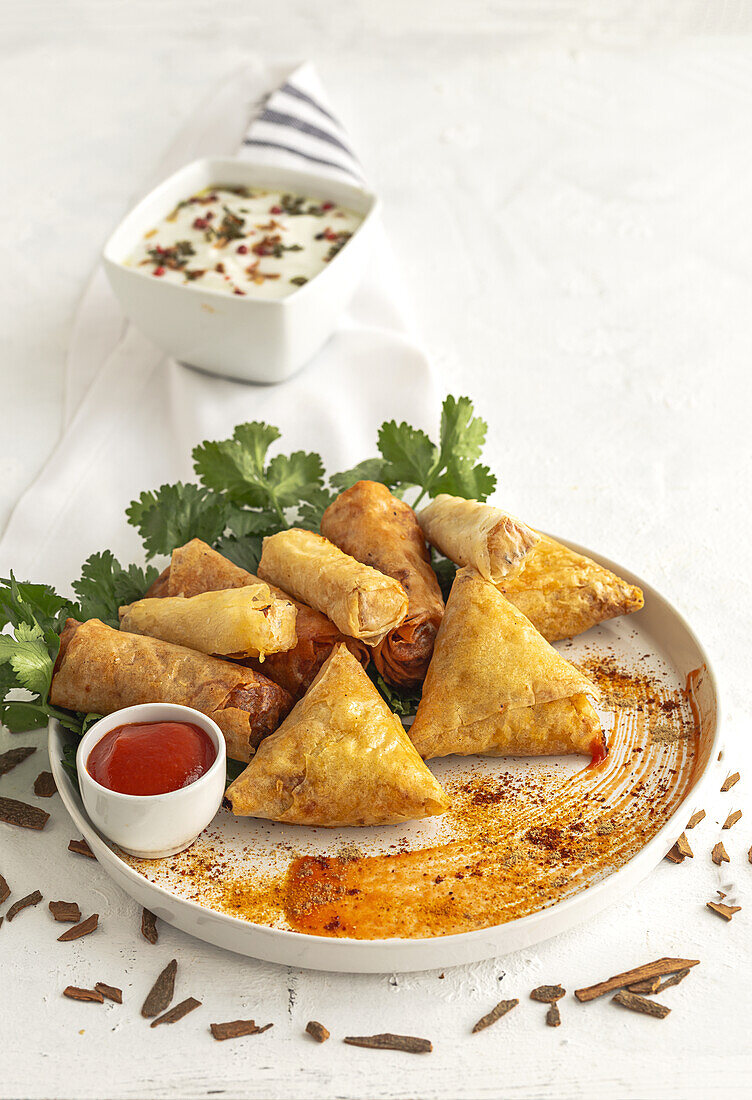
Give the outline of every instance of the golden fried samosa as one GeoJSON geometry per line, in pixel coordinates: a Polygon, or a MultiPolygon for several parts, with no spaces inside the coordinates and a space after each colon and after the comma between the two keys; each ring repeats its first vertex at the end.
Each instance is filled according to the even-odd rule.
{"type": "Polygon", "coordinates": [[[360,826],[396,823],[443,813],[450,800],[418,755],[397,717],[391,712],[356,659],[342,643],[330,655],[303,699],[299,701],[276,732],[263,741],[250,765],[230,786],[226,793],[235,814],[311,826],[360,826]]]}
{"type": "Polygon", "coordinates": [[[490,583],[469,566],[457,572],[424,685],[422,699],[409,735],[423,758],[455,754],[518,755],[531,756],[584,753],[599,759],[605,744],[600,722],[587,696],[598,694],[593,684],[542,638],[529,621],[490,583]]]}
{"type": "Polygon", "coordinates": [[[498,582],[499,589],[532,623],[545,639],[551,642],[575,636],[602,621],[639,610],[645,604],[642,591],[595,562],[545,535],[541,535],[539,542],[517,569],[498,582]]]}
{"type": "Polygon", "coordinates": [[[254,657],[263,662],[265,655],[289,651],[297,642],[295,627],[296,609],[293,604],[272,594],[268,585],[259,582],[255,585],[201,593],[188,597],[182,595],[143,599],[119,608],[120,629],[132,633],[147,635],[213,655],[241,658],[254,657]]]}
{"type": "Polygon", "coordinates": [[[486,579],[497,583],[509,572],[519,566],[531,549],[537,544],[539,537],[531,528],[499,508],[476,500],[441,494],[418,513],[418,519],[426,538],[440,553],[459,566],[472,566],[486,579]]]}

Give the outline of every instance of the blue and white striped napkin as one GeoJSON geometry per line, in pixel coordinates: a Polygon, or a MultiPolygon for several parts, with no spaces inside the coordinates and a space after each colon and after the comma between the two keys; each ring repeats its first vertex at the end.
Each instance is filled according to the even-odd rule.
{"type": "MultiPolygon", "coordinates": [[[[19,501],[0,540],[0,573],[53,583],[65,591],[90,553],[109,547],[122,561],[140,561],[143,553],[136,532],[125,523],[124,509],[141,491],[175,480],[192,480],[191,450],[200,440],[226,438],[239,421],[263,419],[281,428],[283,449],[319,451],[329,469],[343,469],[374,453],[377,428],[382,420],[394,417],[434,430],[439,414],[430,365],[409,334],[398,273],[382,234],[365,280],[333,338],[295,378],[276,386],[258,386],[210,377],[174,363],[124,319],[101,270],[94,275],[78,311],[67,361],[64,435],[34,483],[19,501]]],[[[146,181],[148,188],[197,156],[235,152],[254,161],[288,166],[314,163],[334,178],[363,179],[362,168],[311,64],[303,65],[289,75],[275,74],[267,66],[251,63],[214,92],[197,111],[146,181]]]]}

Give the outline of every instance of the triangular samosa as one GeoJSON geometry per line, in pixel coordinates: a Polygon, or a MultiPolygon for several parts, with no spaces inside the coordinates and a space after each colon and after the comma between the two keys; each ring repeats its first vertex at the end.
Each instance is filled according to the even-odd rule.
{"type": "Polygon", "coordinates": [[[639,610],[644,604],[642,591],[603,567],[546,535],[541,535],[539,543],[532,549],[519,568],[497,582],[499,589],[533,624],[548,642],[575,636],[604,620],[639,610]]]}
{"type": "Polygon", "coordinates": [[[448,797],[418,755],[398,718],[391,712],[360,665],[343,643],[333,650],[306,693],[275,732],[262,742],[249,766],[230,786],[226,793],[235,814],[311,826],[358,826],[396,823],[442,813],[450,806],[448,797]]]}
{"type": "Polygon", "coordinates": [[[592,683],[543,639],[529,621],[489,582],[484,580],[471,566],[457,572],[424,685],[421,702],[409,735],[423,758],[452,754],[523,755],[530,756],[579,753],[601,755],[604,743],[600,722],[586,695],[598,693],[592,683]]]}

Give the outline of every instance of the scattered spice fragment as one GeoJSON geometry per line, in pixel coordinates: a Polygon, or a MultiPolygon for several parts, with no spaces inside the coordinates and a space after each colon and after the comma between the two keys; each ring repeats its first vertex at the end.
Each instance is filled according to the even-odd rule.
{"type": "Polygon", "coordinates": [[[168,1011],[153,1020],[150,1026],[152,1028],[162,1024],[171,1024],[176,1022],[195,1009],[201,1006],[201,1002],[191,996],[178,1004],[168,1011]]]}
{"type": "Polygon", "coordinates": [[[558,1027],[561,1023],[561,1017],[559,1008],[557,1003],[554,1002],[550,1004],[546,1014],[546,1024],[551,1027],[558,1027]]]}
{"type": "Polygon", "coordinates": [[[97,859],[91,850],[86,840],[82,838],[81,840],[71,839],[68,846],[68,850],[72,852],[93,859],[97,859]]]}
{"type": "Polygon", "coordinates": [[[98,925],[98,914],[94,914],[79,923],[75,925],[59,936],[57,941],[66,942],[74,940],[90,934],[95,931],[98,925]]]}
{"type": "Polygon", "coordinates": [[[693,829],[699,822],[705,818],[706,814],[703,808],[693,813],[686,827],[688,829],[693,829]]]}
{"type": "Polygon", "coordinates": [[[79,1001],[103,1003],[104,998],[102,992],[96,989],[89,989],[71,986],[67,986],[63,991],[63,996],[79,1001]]]}
{"type": "Polygon", "coordinates": [[[500,1001],[490,1012],[477,1021],[472,1030],[472,1033],[477,1033],[492,1025],[520,1003],[518,998],[500,1001]]]}
{"type": "Polygon", "coordinates": [[[10,896],[11,891],[4,877],[0,874],[0,904],[4,903],[6,899],[10,896]]]}
{"type": "Polygon", "coordinates": [[[415,1037],[390,1033],[384,1033],[370,1036],[348,1036],[343,1039],[345,1044],[372,1049],[393,1050],[419,1054],[433,1052],[432,1043],[428,1040],[415,1037]]]}
{"type": "MultiPolygon", "coordinates": [[[[629,992],[640,994],[652,994],[657,993],[661,985],[661,979],[659,975],[655,977],[638,982],[633,983],[626,987],[629,992]]],[[[688,971],[683,972],[688,974],[688,971]]]]}
{"type": "Polygon", "coordinates": [[[169,1005],[172,999],[177,968],[177,959],[172,959],[159,975],[145,1000],[141,1010],[141,1015],[147,1018],[156,1016],[163,1012],[169,1005]]]}
{"type": "Polygon", "coordinates": [[[699,965],[699,960],[665,957],[613,976],[602,982],[575,991],[575,995],[580,1002],[587,1002],[611,991],[624,988],[636,982],[656,976],[661,976],[670,974],[699,965]]]}
{"type": "Polygon", "coordinates": [[[669,1015],[671,1011],[670,1007],[665,1006],[641,996],[623,990],[614,996],[613,1002],[621,1005],[626,1008],[655,1018],[662,1019],[669,1015]]]}
{"type": "Polygon", "coordinates": [[[709,902],[705,904],[706,906],[727,921],[731,920],[734,914],[741,910],[741,906],[730,906],[723,903],[709,902]]]}
{"type": "Polygon", "coordinates": [[[693,853],[685,833],[683,832],[679,837],[676,843],[677,849],[683,857],[693,858],[693,853]]]}
{"type": "Polygon", "coordinates": [[[32,746],[19,746],[0,754],[0,776],[7,774],[36,751],[36,748],[32,746]]]}
{"type": "Polygon", "coordinates": [[[748,860],[751,865],[752,863],[752,846],[751,846],[748,852],[748,860]]]}
{"type": "Polygon", "coordinates": [[[724,782],[720,789],[722,792],[726,792],[734,786],[740,779],[740,772],[736,772],[729,775],[724,782]]]}
{"type": "Polygon", "coordinates": [[[81,913],[80,908],[77,903],[73,902],[59,901],[51,901],[49,904],[49,909],[56,922],[77,923],[81,921],[81,913]]]}
{"type": "Polygon", "coordinates": [[[712,849],[711,858],[714,863],[719,866],[724,862],[730,862],[730,858],[726,851],[722,841],[718,841],[712,849]]]}
{"type": "Polygon", "coordinates": [[[33,790],[34,794],[38,797],[48,798],[53,796],[57,791],[57,789],[54,778],[51,772],[43,771],[37,777],[34,783],[33,790]]]}
{"type": "Polygon", "coordinates": [[[39,890],[36,890],[17,901],[7,911],[6,916],[9,922],[13,920],[23,909],[37,905],[44,898],[39,890]]]}
{"type": "Polygon", "coordinates": [[[328,1029],[318,1021],[311,1020],[307,1023],[305,1031],[308,1034],[319,1043],[323,1043],[330,1037],[330,1033],[328,1029]]]}
{"type": "Polygon", "coordinates": [[[689,969],[684,969],[667,978],[659,984],[657,989],[654,991],[657,993],[661,992],[665,989],[677,985],[686,978],[690,972],[689,969]]]}
{"type": "Polygon", "coordinates": [[[729,829],[741,819],[743,815],[741,810],[736,810],[729,814],[722,827],[725,830],[729,829]]]}
{"type": "Polygon", "coordinates": [[[150,944],[155,945],[158,941],[158,932],[156,924],[157,917],[149,910],[145,908],[142,910],[141,929],[141,934],[150,944]]]}
{"type": "Polygon", "coordinates": [[[122,990],[117,987],[113,987],[102,982],[96,982],[94,988],[101,993],[103,997],[113,1001],[118,1004],[122,1004],[122,990]]]}
{"type": "Polygon", "coordinates": [[[560,985],[542,985],[532,990],[530,994],[530,998],[535,1001],[549,1004],[554,1003],[566,995],[566,990],[560,985]]]}
{"type": "Polygon", "coordinates": [[[270,1023],[263,1026],[257,1026],[254,1020],[236,1020],[220,1023],[214,1023],[210,1024],[210,1030],[215,1040],[222,1041],[238,1037],[260,1034],[271,1028],[274,1024],[270,1023]]]}
{"type": "Polygon", "coordinates": [[[42,830],[49,819],[49,814],[38,808],[14,799],[0,797],[0,820],[12,825],[35,830],[42,830]]]}
{"type": "Polygon", "coordinates": [[[679,852],[677,843],[666,853],[664,858],[676,864],[681,864],[686,857],[679,852]]]}

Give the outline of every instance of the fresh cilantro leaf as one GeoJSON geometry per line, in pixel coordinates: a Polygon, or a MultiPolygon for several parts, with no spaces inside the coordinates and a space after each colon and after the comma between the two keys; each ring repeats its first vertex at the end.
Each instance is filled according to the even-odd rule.
{"type": "Polygon", "coordinates": [[[297,525],[306,529],[317,532],[319,531],[322,517],[325,510],[334,499],[334,495],[324,488],[320,488],[311,493],[309,501],[303,503],[299,506],[297,525]]]}
{"type": "Polygon", "coordinates": [[[388,684],[378,672],[372,663],[366,671],[377,689],[393,712],[402,718],[415,716],[421,697],[421,690],[407,691],[401,690],[392,685],[388,684]]]}
{"type": "Polygon", "coordinates": [[[365,460],[348,470],[332,475],[329,483],[340,492],[344,491],[361,480],[369,480],[381,482],[387,484],[386,478],[385,461],[381,458],[374,458],[365,460]]]}
{"type": "Polygon", "coordinates": [[[473,465],[472,460],[455,460],[443,475],[435,481],[433,495],[444,493],[469,499],[476,499],[483,502],[493,493],[497,480],[488,467],[483,465],[473,465]]]}
{"type": "Polygon", "coordinates": [[[226,526],[229,533],[239,539],[252,535],[263,535],[275,533],[282,528],[275,513],[267,510],[253,510],[245,509],[235,506],[229,506],[226,526]]]}
{"type": "Polygon", "coordinates": [[[449,594],[457,571],[457,567],[454,563],[443,557],[439,557],[433,555],[432,565],[437,578],[445,601],[449,598],[449,594]]]}
{"type": "Polygon", "coordinates": [[[45,727],[49,721],[49,709],[44,705],[29,701],[15,700],[0,702],[0,724],[9,729],[11,733],[19,733],[45,727]]]}
{"type": "Polygon", "coordinates": [[[324,471],[322,460],[317,453],[298,451],[288,455],[278,455],[271,460],[265,474],[269,497],[279,509],[291,508],[303,501],[309,501],[312,495],[322,488],[324,471]]]}
{"type": "Polygon", "coordinates": [[[394,420],[383,423],[378,434],[378,445],[385,462],[384,472],[387,484],[404,483],[428,488],[438,459],[438,450],[424,431],[413,428],[404,422],[398,424],[394,420]]]}
{"type": "Polygon", "coordinates": [[[241,568],[251,573],[255,574],[260,560],[262,547],[262,537],[251,535],[240,539],[232,537],[224,537],[216,541],[213,548],[241,568]]]}
{"type": "Polygon", "coordinates": [[[225,530],[228,506],[225,500],[205,487],[189,483],[178,483],[161,486],[156,492],[142,492],[138,500],[132,502],[126,512],[129,522],[137,528],[143,540],[148,559],[160,554],[169,555],[175,547],[180,546],[194,538],[199,538],[211,545],[225,530]]]}
{"type": "Polygon", "coordinates": [[[58,594],[51,586],[26,582],[18,582],[12,574],[10,578],[0,580],[0,628],[8,624],[16,627],[22,622],[32,625],[39,625],[46,634],[58,633],[64,621],[74,611],[71,602],[58,594]]]}
{"type": "Polygon", "coordinates": [[[456,398],[449,394],[443,402],[440,431],[440,456],[443,464],[447,465],[456,457],[476,461],[481,455],[487,432],[487,424],[485,420],[473,416],[473,404],[469,397],[456,398]]]}
{"type": "Polygon", "coordinates": [[[0,663],[9,663],[15,674],[18,685],[46,699],[51,680],[54,661],[48,649],[44,632],[40,626],[22,622],[15,629],[13,634],[0,634],[0,663]]]}
{"type": "Polygon", "coordinates": [[[238,778],[247,767],[247,763],[231,759],[226,756],[226,787],[237,778],[238,778]]]}
{"type": "Polygon", "coordinates": [[[72,584],[79,600],[78,615],[82,620],[97,618],[117,628],[119,621],[118,608],[143,597],[145,592],[158,576],[158,571],[152,565],[143,569],[135,565],[123,568],[111,552],[108,550],[91,555],[83,565],[81,578],[72,584]]]}
{"type": "Polygon", "coordinates": [[[264,462],[269,445],[281,436],[278,428],[259,422],[250,422],[236,426],[232,438],[222,441],[206,441],[193,449],[194,468],[203,485],[212,490],[226,493],[231,500],[253,507],[263,507],[269,502],[264,473],[264,462]]]}

